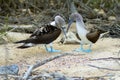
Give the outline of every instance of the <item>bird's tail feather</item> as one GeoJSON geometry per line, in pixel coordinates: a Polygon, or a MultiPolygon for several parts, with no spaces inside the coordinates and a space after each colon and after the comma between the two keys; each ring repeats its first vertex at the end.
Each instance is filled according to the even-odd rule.
{"type": "Polygon", "coordinates": [[[27,46],[23,45],[21,46],[16,47],[22,49],[23,49],[31,47],[32,46],[27,46]]]}
{"type": "Polygon", "coordinates": [[[20,49],[28,48],[36,45],[32,43],[24,43],[24,44],[16,48],[22,48],[20,49]]]}
{"type": "Polygon", "coordinates": [[[14,42],[15,43],[25,43],[26,41],[27,40],[23,40],[14,42]]]}

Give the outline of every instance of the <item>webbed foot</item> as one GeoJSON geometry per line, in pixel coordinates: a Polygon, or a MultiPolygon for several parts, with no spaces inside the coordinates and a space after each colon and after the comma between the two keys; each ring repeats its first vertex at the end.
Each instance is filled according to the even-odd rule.
{"type": "Polygon", "coordinates": [[[47,52],[53,53],[57,52],[61,52],[61,50],[57,50],[53,48],[47,48],[47,52]]]}
{"type": "Polygon", "coordinates": [[[88,50],[83,50],[83,52],[89,53],[93,51],[90,49],[86,49],[88,50]]]}
{"type": "Polygon", "coordinates": [[[82,52],[85,51],[81,48],[78,48],[72,51],[78,52],[82,52]]]}

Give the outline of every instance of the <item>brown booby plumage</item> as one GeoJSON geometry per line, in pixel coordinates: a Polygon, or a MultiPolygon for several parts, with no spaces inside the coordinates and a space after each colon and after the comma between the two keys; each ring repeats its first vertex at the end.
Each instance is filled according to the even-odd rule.
{"type": "Polygon", "coordinates": [[[99,38],[102,32],[103,33],[106,31],[100,30],[99,29],[93,32],[88,31],[85,27],[85,25],[83,21],[83,17],[77,12],[74,12],[76,13],[71,14],[70,18],[70,22],[68,26],[67,31],[69,30],[70,26],[75,19],[76,21],[77,35],[78,39],[79,39],[82,41],[80,42],[81,44],[80,43],[81,47],[80,48],[75,50],[76,51],[80,52],[79,51],[87,52],[91,52],[91,45],[96,42],[99,38]],[[89,44],[90,45],[88,50],[84,50],[83,47],[84,44],[89,44]]]}
{"type": "Polygon", "coordinates": [[[25,43],[23,45],[18,47],[19,48],[27,48],[33,46],[37,44],[45,44],[46,50],[49,52],[59,52],[59,50],[57,50],[53,49],[52,44],[53,41],[57,39],[57,38],[61,33],[61,29],[65,35],[65,31],[63,27],[64,27],[65,23],[64,19],[62,17],[58,16],[56,16],[55,19],[55,21],[54,21],[48,25],[45,26],[40,28],[40,29],[35,30],[33,33],[28,39],[16,42],[14,43],[25,43]],[[47,44],[50,44],[50,48],[47,48],[47,44]]]}
{"type": "MultiPolygon", "coordinates": [[[[93,32],[89,32],[86,36],[88,39],[89,40],[93,43],[97,43],[96,42],[99,38],[102,33],[105,33],[105,31],[100,29],[98,29],[93,32]]],[[[77,39],[81,40],[77,32],[76,35],[77,39]]]]}

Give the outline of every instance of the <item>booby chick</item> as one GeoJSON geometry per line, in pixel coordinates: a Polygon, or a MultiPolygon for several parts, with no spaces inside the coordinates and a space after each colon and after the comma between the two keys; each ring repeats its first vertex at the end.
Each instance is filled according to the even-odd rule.
{"type": "Polygon", "coordinates": [[[74,51],[81,52],[82,51],[83,52],[87,52],[87,53],[92,51],[91,48],[92,44],[96,42],[99,38],[101,34],[105,32],[105,31],[98,29],[96,31],[92,32],[88,31],[85,27],[85,25],[83,21],[83,17],[77,12],[73,13],[72,13],[70,17],[70,21],[68,25],[67,31],[68,33],[68,31],[70,27],[70,26],[75,19],[76,22],[76,26],[78,37],[81,41],[80,42],[80,48],[79,48],[74,51]],[[89,48],[87,50],[83,49],[83,45],[85,44],[89,44],[89,48]]]}
{"type": "Polygon", "coordinates": [[[33,33],[28,39],[15,42],[16,43],[24,43],[24,44],[16,48],[21,48],[22,49],[34,46],[38,44],[44,44],[47,51],[50,52],[60,52],[60,50],[55,50],[53,47],[52,42],[58,38],[62,31],[64,34],[65,35],[66,35],[66,31],[64,29],[65,22],[63,18],[62,17],[58,15],[58,16],[55,17],[55,21],[51,22],[50,24],[35,30],[33,33]],[[47,47],[47,44],[50,44],[50,48],[47,47]]]}

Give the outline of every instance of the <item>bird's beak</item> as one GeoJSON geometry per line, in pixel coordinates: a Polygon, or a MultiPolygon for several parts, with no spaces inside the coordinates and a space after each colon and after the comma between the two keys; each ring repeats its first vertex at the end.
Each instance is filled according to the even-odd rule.
{"type": "Polygon", "coordinates": [[[70,28],[72,23],[73,23],[73,19],[71,19],[70,21],[69,19],[68,28],[67,26],[67,31],[65,32],[68,32],[69,28],[70,28]]]}
{"type": "Polygon", "coordinates": [[[65,35],[65,38],[67,38],[66,31],[66,27],[61,27],[62,30],[64,35],[65,35]]]}

